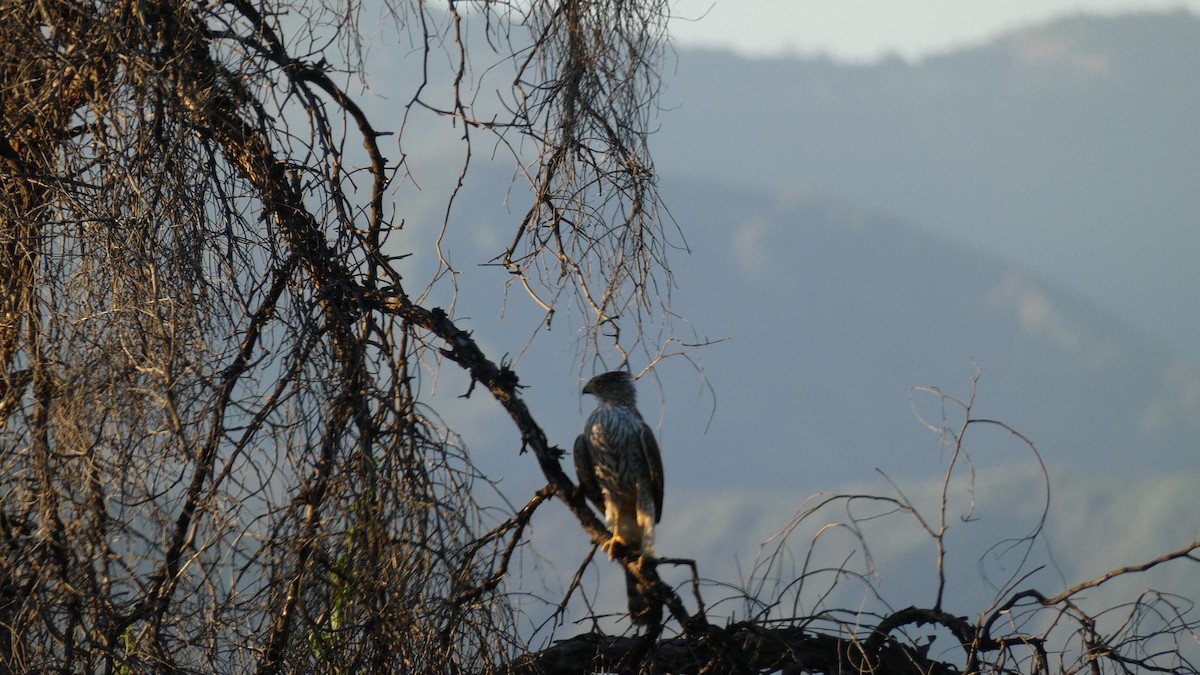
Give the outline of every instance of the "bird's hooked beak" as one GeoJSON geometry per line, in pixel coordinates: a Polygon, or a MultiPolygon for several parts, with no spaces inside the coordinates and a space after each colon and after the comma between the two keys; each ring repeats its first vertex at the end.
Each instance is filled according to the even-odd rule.
{"type": "Polygon", "coordinates": [[[582,394],[590,394],[595,395],[595,391],[593,387],[593,383],[590,379],[585,385],[582,390],[582,394]]]}

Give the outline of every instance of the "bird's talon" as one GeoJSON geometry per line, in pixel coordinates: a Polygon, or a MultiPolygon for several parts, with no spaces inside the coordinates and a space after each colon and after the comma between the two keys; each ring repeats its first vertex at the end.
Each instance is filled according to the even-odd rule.
{"type": "Polygon", "coordinates": [[[623,550],[627,545],[625,541],[617,536],[613,536],[607,541],[602,544],[602,548],[606,554],[608,554],[610,560],[615,559],[619,550],[623,550]]]}

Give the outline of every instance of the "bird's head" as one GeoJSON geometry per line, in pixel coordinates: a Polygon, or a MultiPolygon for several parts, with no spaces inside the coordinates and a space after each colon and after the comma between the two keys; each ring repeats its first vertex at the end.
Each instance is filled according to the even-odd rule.
{"type": "Polygon", "coordinates": [[[636,389],[631,374],[625,371],[611,371],[594,376],[583,387],[582,393],[595,395],[598,399],[611,403],[634,406],[636,398],[636,389]]]}

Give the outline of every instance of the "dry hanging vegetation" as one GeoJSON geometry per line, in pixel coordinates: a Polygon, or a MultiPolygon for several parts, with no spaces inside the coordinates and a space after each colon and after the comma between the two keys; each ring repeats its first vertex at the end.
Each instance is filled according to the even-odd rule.
{"type": "MultiPolygon", "coordinates": [[[[878,616],[780,616],[780,598],[759,585],[747,598],[770,608],[739,624],[717,626],[705,616],[701,584],[675,589],[651,577],[670,623],[641,636],[584,635],[551,645],[526,629],[505,581],[535,509],[565,506],[597,544],[608,538],[519,394],[518,375],[480,347],[447,311],[424,303],[400,278],[403,241],[404,129],[378,128],[343,85],[358,65],[360,6],[296,2],[0,0],[0,625],[0,668],[7,672],[582,672],[596,669],[731,672],[952,672],[902,633],[907,625],[940,624],[961,642],[966,669],[993,672],[1196,672],[1182,654],[1197,625],[1184,605],[1164,596],[1140,598],[1117,634],[1102,634],[1074,597],[1106,578],[1049,597],[1014,585],[976,619],[949,616],[937,603],[878,616]],[[507,412],[547,485],[499,520],[476,501],[487,482],[453,435],[418,398],[418,363],[436,359],[463,370],[507,412]]],[[[462,131],[467,172],[475,137],[511,151],[535,198],[495,260],[548,312],[569,309],[584,317],[592,348],[627,350],[638,343],[671,284],[653,170],[645,146],[668,7],[665,0],[479,2],[437,8],[397,1],[386,9],[425,66],[402,109],[437,114],[462,131]],[[468,70],[467,24],[479,25],[492,59],[514,73],[495,113],[477,115],[468,70]],[[445,82],[432,80],[435,62],[450,63],[445,82]]],[[[1115,575],[1174,561],[1197,562],[1196,545],[1115,575]]],[[[940,551],[944,524],[925,523],[940,551]]],[[[896,511],[917,515],[911,503],[889,497],[896,511]]],[[[776,578],[772,559],[759,578],[776,578]]]]}

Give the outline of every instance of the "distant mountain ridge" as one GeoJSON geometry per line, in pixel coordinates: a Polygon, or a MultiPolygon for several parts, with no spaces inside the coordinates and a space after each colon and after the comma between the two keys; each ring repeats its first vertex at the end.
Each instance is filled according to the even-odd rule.
{"type": "MultiPolygon", "coordinates": [[[[1158,462],[1181,469],[1192,466],[1200,441],[1195,392],[1200,390],[1200,371],[1132,328],[1003,260],[984,256],[900,221],[818,199],[776,200],[731,188],[676,182],[680,190],[666,195],[680,221],[721,223],[706,239],[691,241],[698,253],[677,259],[676,272],[684,286],[675,309],[709,331],[735,326],[732,344],[705,355],[706,371],[722,397],[719,423],[701,443],[736,448],[741,428],[752,427],[778,452],[804,447],[806,467],[818,476],[852,478],[897,450],[934,447],[937,440],[921,429],[907,403],[911,386],[932,385],[960,398],[967,395],[973,360],[982,370],[978,403],[985,416],[1002,419],[1033,438],[1053,465],[1103,463],[1091,471],[1118,474],[1158,462]],[[753,383],[731,395],[729,387],[753,383]]],[[[711,477],[735,475],[745,455],[717,459],[731,464],[711,477]]],[[[980,466],[1021,458],[977,456],[980,466]]],[[[785,474],[772,474],[762,480],[794,481],[785,474]]]]}
{"type": "Polygon", "coordinates": [[[823,59],[743,59],[725,53],[679,50],[677,73],[668,80],[660,131],[653,140],[659,171],[735,183],[768,193],[822,195],[921,225],[972,248],[1005,257],[1121,316],[1200,363],[1200,312],[1193,299],[1200,286],[1200,266],[1193,261],[1200,246],[1200,93],[1193,78],[1200,69],[1200,19],[1185,11],[1100,18],[1079,16],[1011,33],[982,46],[910,63],[895,59],[871,65],[846,65],[823,59]]]}

